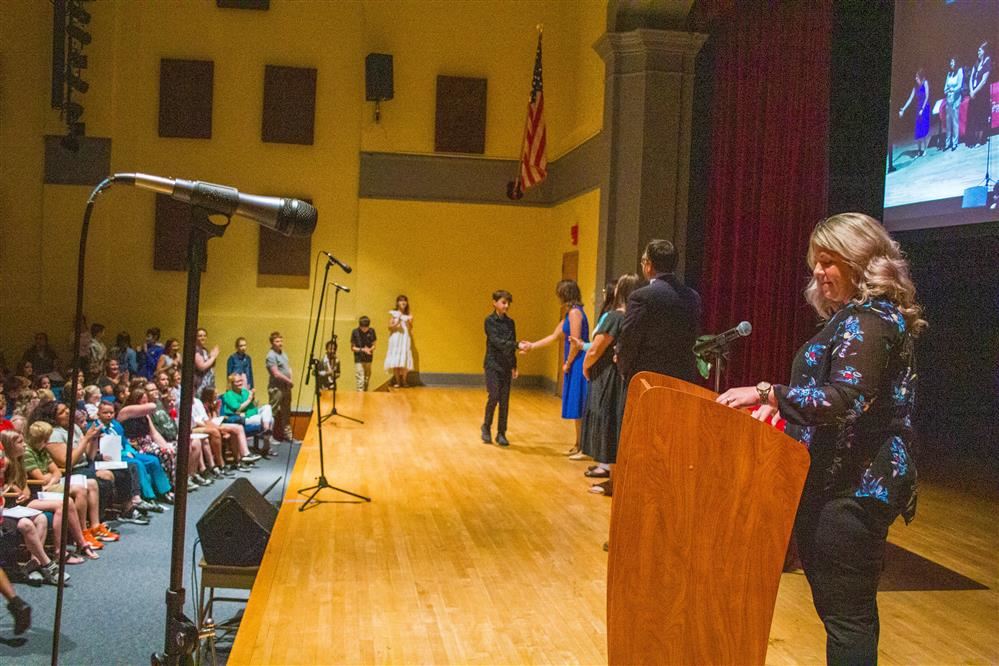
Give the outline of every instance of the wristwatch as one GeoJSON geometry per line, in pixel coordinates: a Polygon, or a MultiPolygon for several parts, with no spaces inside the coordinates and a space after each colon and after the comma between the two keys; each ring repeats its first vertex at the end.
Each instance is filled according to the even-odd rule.
{"type": "Polygon", "coordinates": [[[755,386],[757,391],[761,404],[769,404],[769,398],[772,388],[772,384],[766,381],[762,381],[755,386]]]}

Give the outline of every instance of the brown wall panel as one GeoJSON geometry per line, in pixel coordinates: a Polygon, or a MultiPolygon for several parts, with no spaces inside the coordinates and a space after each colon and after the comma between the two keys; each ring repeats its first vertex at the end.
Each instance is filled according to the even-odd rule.
{"type": "Polygon", "coordinates": [[[267,65],[265,70],[262,135],[263,142],[309,145],[313,145],[314,135],[317,70],[312,68],[302,68],[267,65]]]}
{"type": "Polygon", "coordinates": [[[297,238],[284,236],[261,225],[260,229],[258,256],[258,273],[269,275],[283,275],[306,276],[310,275],[311,243],[311,237],[297,238]]]}
{"type": "Polygon", "coordinates": [[[485,152],[485,134],[487,87],[487,80],[482,78],[437,76],[436,105],[435,151],[440,152],[472,153],[481,154],[485,152]]]}
{"type": "MultiPolygon", "coordinates": [[[[153,266],[154,270],[187,271],[187,262],[188,242],[190,231],[191,206],[161,194],[156,194],[156,201],[154,236],[154,257],[153,266]]],[[[205,262],[202,267],[203,272],[207,265],[207,249],[206,251],[205,262]]]]}
{"type": "Polygon", "coordinates": [[[214,63],[210,61],[161,59],[160,71],[159,124],[159,136],[171,138],[197,138],[210,139],[212,134],[213,75],[214,63]]]}

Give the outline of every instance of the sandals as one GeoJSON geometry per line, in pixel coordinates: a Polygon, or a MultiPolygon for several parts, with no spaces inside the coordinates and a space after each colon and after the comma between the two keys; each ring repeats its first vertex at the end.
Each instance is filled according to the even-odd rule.
{"type": "Polygon", "coordinates": [[[612,496],[612,482],[609,478],[607,481],[591,485],[589,492],[594,494],[603,495],[608,497],[612,496]]]}
{"type": "Polygon", "coordinates": [[[591,478],[609,478],[610,474],[609,470],[598,466],[592,466],[584,472],[584,476],[591,478]]]}
{"type": "MultiPolygon", "coordinates": [[[[88,545],[81,548],[78,547],[78,555],[86,558],[92,560],[96,560],[101,558],[96,552],[92,546],[88,545]]],[[[67,554],[67,564],[69,564],[69,557],[67,554]]]]}
{"type": "Polygon", "coordinates": [[[579,447],[577,446],[573,446],[573,447],[564,453],[564,455],[571,457],[571,456],[579,454],[581,451],[579,447]]]}

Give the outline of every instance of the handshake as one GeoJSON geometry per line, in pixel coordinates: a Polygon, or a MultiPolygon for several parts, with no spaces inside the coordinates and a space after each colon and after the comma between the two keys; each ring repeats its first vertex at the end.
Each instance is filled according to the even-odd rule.
{"type": "Polygon", "coordinates": [[[525,354],[532,349],[534,345],[531,342],[524,340],[518,342],[517,347],[519,354],[525,354]]]}

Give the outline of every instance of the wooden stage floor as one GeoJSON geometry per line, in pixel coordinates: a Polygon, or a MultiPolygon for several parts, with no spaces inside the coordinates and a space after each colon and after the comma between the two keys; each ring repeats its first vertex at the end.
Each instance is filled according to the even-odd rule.
{"type": "MultiPolygon", "coordinates": [[[[373,498],[369,504],[326,489],[321,498],[336,501],[299,512],[302,500],[296,489],[313,484],[320,466],[314,426],[306,437],[228,664],[606,664],[605,579],[610,500],[587,492],[586,464],[562,456],[574,437],[571,423],[560,420],[558,399],[536,390],[513,392],[509,449],[481,444],[478,435],[484,390],[418,388],[389,393],[339,393],[338,411],[366,420],[363,426],[337,417],[323,426],[328,482],[373,498]]],[[[999,529],[993,498],[976,497],[967,491],[923,484],[919,514],[912,526],[894,525],[881,602],[881,664],[939,664],[999,662],[999,529]]],[[[824,664],[824,632],[813,610],[806,581],[799,571],[782,577],[767,664],[824,664]]]]}

